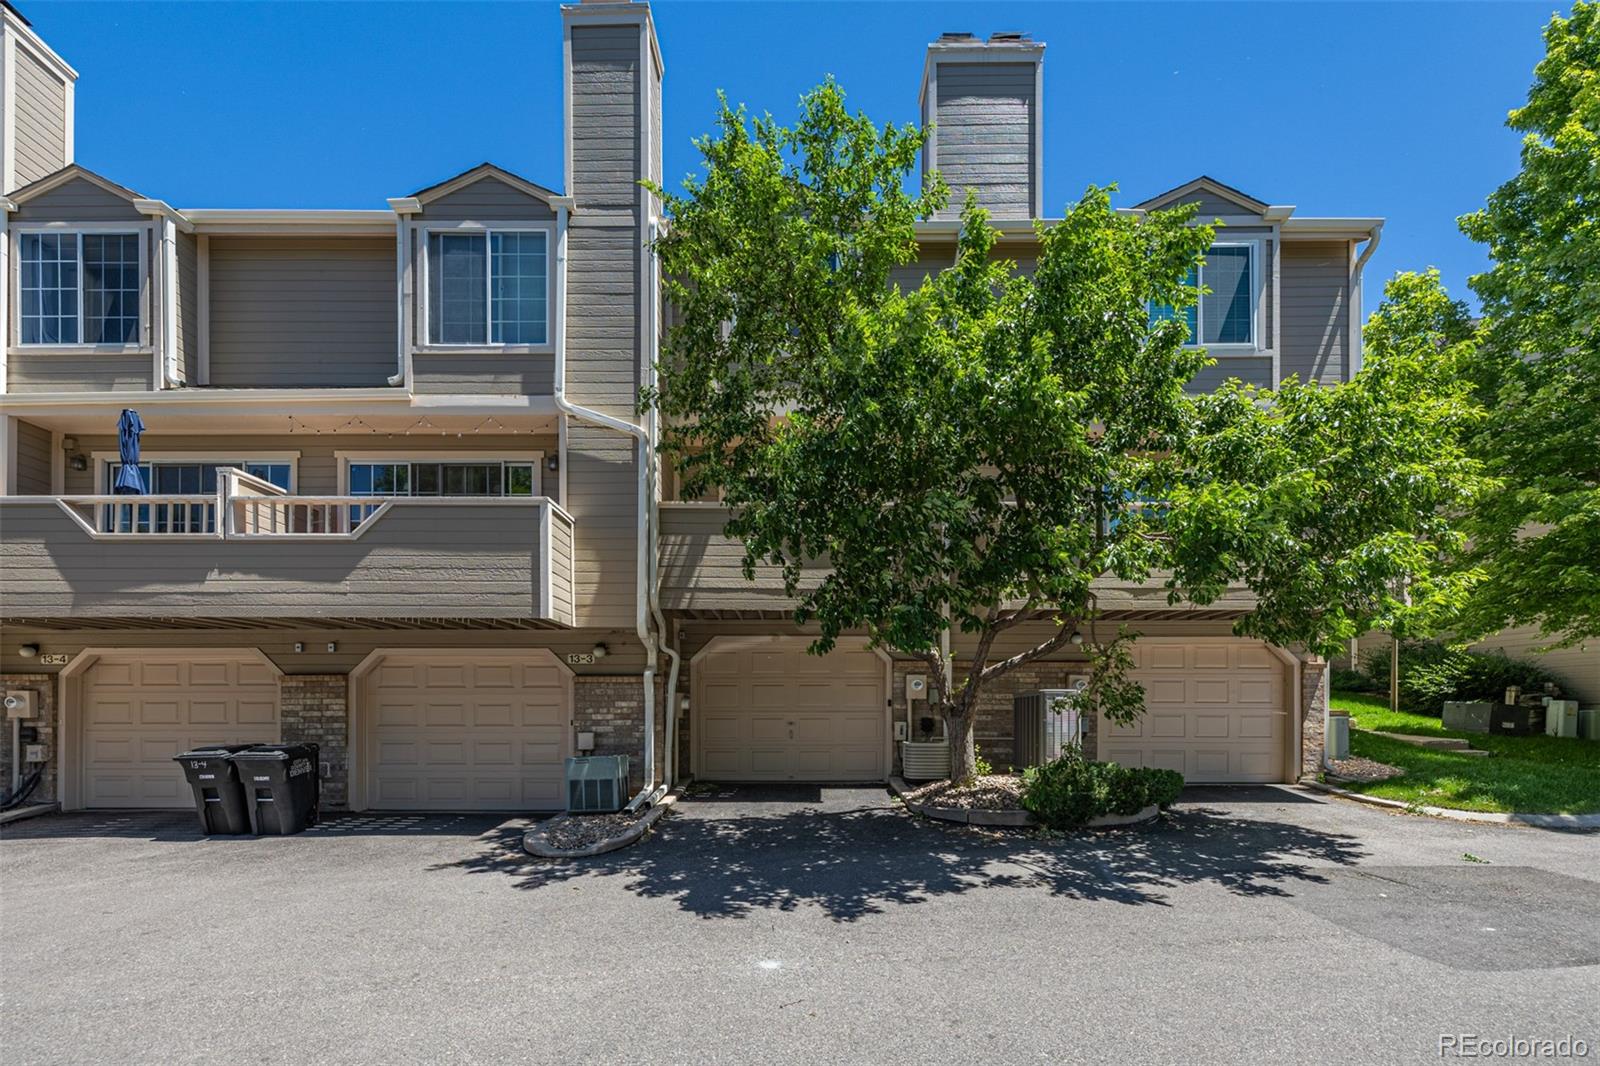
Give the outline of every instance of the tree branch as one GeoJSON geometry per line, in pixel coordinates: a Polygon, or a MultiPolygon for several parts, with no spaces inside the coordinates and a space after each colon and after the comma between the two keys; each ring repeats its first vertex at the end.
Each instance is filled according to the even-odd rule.
{"type": "Polygon", "coordinates": [[[1064,623],[1052,638],[1032,648],[986,667],[977,676],[981,683],[986,683],[1032,661],[1059,649],[1069,643],[1073,634],[1077,631],[1078,618],[1073,617],[1068,625],[1064,623]]]}

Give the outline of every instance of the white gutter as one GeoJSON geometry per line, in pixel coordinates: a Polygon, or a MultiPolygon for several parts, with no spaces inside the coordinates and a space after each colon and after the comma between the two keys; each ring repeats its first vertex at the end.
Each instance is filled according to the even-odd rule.
{"type": "MultiPolygon", "coordinates": [[[[671,660],[666,688],[663,788],[671,788],[675,774],[677,733],[676,697],[681,663],[681,655],[669,639],[669,631],[660,606],[660,568],[659,563],[660,493],[652,488],[650,523],[653,531],[650,561],[649,599],[660,649],[671,660]]],[[[650,322],[650,332],[648,380],[653,389],[658,383],[657,365],[660,351],[660,262],[653,250],[661,231],[661,221],[652,219],[649,229],[651,252],[647,291],[650,322]]],[[[658,405],[653,404],[648,414],[650,439],[658,439],[660,418],[658,405]]],[[[650,465],[651,478],[655,477],[657,467],[653,460],[650,465]]]]}
{"type": "Polygon", "coordinates": [[[640,516],[636,558],[636,633],[646,652],[646,668],[642,676],[645,723],[643,787],[627,806],[635,810],[655,792],[655,681],[658,661],[656,643],[650,631],[652,596],[650,582],[654,506],[651,498],[650,459],[650,437],[646,428],[574,403],[566,397],[566,342],[569,205],[557,204],[556,288],[557,326],[555,338],[554,399],[558,412],[576,420],[631,436],[635,439],[638,465],[637,512],[640,516]]]}
{"type": "Polygon", "coordinates": [[[163,380],[162,387],[175,388],[184,383],[179,381],[177,361],[178,311],[178,290],[176,234],[177,226],[172,217],[164,216],[160,219],[163,276],[162,355],[163,380]]]}
{"type": "Polygon", "coordinates": [[[1381,242],[1383,221],[1376,221],[1369,230],[1369,236],[1364,248],[1353,266],[1351,276],[1351,319],[1350,330],[1352,355],[1350,373],[1351,378],[1363,368],[1362,322],[1363,298],[1363,273],[1365,266],[1381,242]]]}

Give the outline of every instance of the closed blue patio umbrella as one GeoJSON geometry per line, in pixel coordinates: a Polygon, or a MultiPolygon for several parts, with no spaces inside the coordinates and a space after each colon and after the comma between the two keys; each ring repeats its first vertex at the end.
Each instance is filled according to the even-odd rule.
{"type": "Polygon", "coordinates": [[[145,495],[149,489],[144,482],[139,468],[140,458],[140,437],[145,428],[137,412],[132,409],[123,409],[118,424],[120,463],[112,490],[116,494],[145,495]]]}

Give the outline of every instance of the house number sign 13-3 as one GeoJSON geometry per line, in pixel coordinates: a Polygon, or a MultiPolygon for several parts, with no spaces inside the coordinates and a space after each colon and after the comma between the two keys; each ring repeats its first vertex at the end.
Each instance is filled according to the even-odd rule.
{"type": "Polygon", "coordinates": [[[566,656],[567,663],[573,665],[592,665],[595,661],[595,655],[591,652],[584,652],[582,653],[568,653],[566,656]]]}

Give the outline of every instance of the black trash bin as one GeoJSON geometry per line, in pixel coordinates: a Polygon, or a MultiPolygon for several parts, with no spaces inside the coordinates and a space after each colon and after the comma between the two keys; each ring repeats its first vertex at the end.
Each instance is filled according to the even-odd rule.
{"type": "Polygon", "coordinates": [[[203,833],[210,835],[239,835],[253,832],[247,808],[245,789],[229,756],[251,746],[238,744],[200,745],[173,758],[181,765],[193,792],[195,805],[203,833]]]}
{"type": "Polygon", "coordinates": [[[242,783],[251,828],[257,835],[285,835],[297,833],[317,823],[319,812],[320,777],[317,745],[310,743],[253,745],[234,752],[231,757],[242,783]]]}

